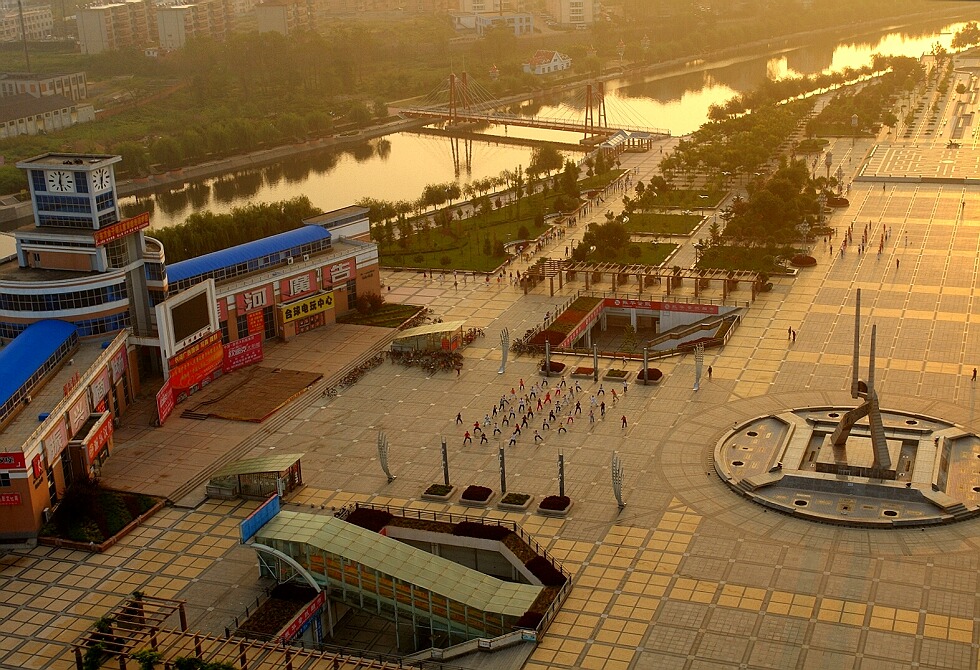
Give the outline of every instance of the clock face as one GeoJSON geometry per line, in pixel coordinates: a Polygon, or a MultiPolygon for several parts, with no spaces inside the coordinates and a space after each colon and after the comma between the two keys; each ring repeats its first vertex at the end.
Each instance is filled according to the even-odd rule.
{"type": "Polygon", "coordinates": [[[66,171],[52,171],[47,173],[47,190],[51,192],[73,192],[75,188],[74,176],[72,172],[66,171]]]}
{"type": "Polygon", "coordinates": [[[93,189],[97,191],[105,190],[109,188],[111,183],[109,168],[102,167],[97,169],[92,172],[92,181],[93,189]]]}

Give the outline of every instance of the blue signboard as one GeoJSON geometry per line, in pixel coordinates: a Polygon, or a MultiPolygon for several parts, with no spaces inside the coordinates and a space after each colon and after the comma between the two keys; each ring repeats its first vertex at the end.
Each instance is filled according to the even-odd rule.
{"type": "Polygon", "coordinates": [[[280,497],[274,494],[264,503],[245,519],[241,522],[240,527],[241,543],[245,543],[257,533],[260,528],[279,513],[281,506],[280,497]]]}

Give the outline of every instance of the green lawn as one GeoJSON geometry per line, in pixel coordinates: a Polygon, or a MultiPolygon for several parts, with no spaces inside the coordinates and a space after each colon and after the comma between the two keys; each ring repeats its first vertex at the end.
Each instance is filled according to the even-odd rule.
{"type": "Polygon", "coordinates": [[[422,308],[416,305],[404,304],[386,304],[376,311],[368,314],[362,314],[355,309],[337,318],[337,323],[373,326],[389,328],[396,328],[413,316],[422,308]]]}
{"type": "Polygon", "coordinates": [[[629,221],[626,225],[627,231],[631,233],[643,233],[659,235],[690,235],[703,218],[697,215],[667,214],[648,212],[634,212],[628,215],[629,221]]]}
{"type": "MultiPolygon", "coordinates": [[[[551,211],[556,194],[550,193],[547,198],[540,192],[522,199],[519,219],[516,205],[511,204],[492,212],[487,216],[477,215],[453,222],[447,229],[433,228],[423,233],[416,232],[408,237],[406,246],[401,246],[398,241],[379,250],[382,266],[442,270],[453,269],[483,272],[489,272],[500,266],[506,257],[496,257],[484,253],[486,240],[507,243],[517,241],[519,228],[526,227],[532,239],[544,232],[544,228],[534,228],[535,213],[551,211]]],[[[580,181],[581,190],[604,187],[622,174],[622,170],[614,170],[604,175],[591,177],[580,181]]]]}
{"type": "MultiPolygon", "coordinates": [[[[614,257],[605,256],[600,259],[593,259],[597,262],[607,262],[625,265],[638,265],[657,266],[664,262],[670,254],[678,245],[670,243],[633,242],[614,257]],[[630,252],[636,246],[642,251],[639,257],[633,256],[630,252]]],[[[589,260],[594,261],[590,256],[589,260]]]]}
{"type": "Polygon", "coordinates": [[[697,268],[729,270],[746,270],[769,274],[775,271],[781,271],[787,268],[775,264],[775,255],[790,257],[795,251],[791,249],[771,249],[752,247],[726,246],[728,247],[713,247],[706,250],[697,264],[697,268]]]}
{"type": "Polygon", "coordinates": [[[661,208],[678,208],[695,210],[703,208],[713,208],[718,207],[729,191],[709,189],[704,189],[672,189],[664,193],[658,193],[657,197],[648,203],[644,201],[644,205],[661,208]],[[700,195],[706,195],[706,198],[701,198],[700,195]]]}

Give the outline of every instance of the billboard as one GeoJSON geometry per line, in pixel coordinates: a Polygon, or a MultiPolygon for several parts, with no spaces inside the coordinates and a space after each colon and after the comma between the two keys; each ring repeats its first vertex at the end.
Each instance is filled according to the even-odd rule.
{"type": "Polygon", "coordinates": [[[112,241],[119,239],[139,230],[149,227],[150,221],[150,214],[145,212],[135,216],[121,221],[108,227],[95,231],[94,236],[95,246],[103,246],[112,241]]]}
{"type": "Polygon", "coordinates": [[[163,425],[173,410],[176,403],[172,385],[168,378],[156,395],[159,425],[163,425]]]}
{"type": "Polygon", "coordinates": [[[280,311],[282,318],[282,323],[288,323],[309,316],[325,312],[333,308],[334,302],[332,292],[326,292],[286,305],[279,306],[280,311]]]}
{"type": "Polygon", "coordinates": [[[264,358],[261,334],[257,333],[239,339],[224,346],[223,372],[228,373],[255,363],[261,362],[264,358]]]}
{"type": "Polygon", "coordinates": [[[169,373],[168,379],[175,393],[179,395],[204,382],[217,370],[221,368],[224,356],[224,352],[220,332],[211,334],[182,351],[168,361],[169,373]]]}
{"type": "Polygon", "coordinates": [[[167,359],[172,358],[195,343],[213,333],[220,333],[219,317],[213,279],[208,279],[155,306],[162,358],[167,359]]]}

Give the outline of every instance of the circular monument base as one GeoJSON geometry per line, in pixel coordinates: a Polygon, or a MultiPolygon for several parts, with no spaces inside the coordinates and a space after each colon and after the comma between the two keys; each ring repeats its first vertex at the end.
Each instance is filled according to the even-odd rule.
{"type": "Polygon", "coordinates": [[[802,518],[829,523],[869,527],[901,527],[948,523],[980,514],[980,437],[951,422],[896,410],[880,410],[881,425],[873,430],[867,415],[855,419],[853,407],[807,407],[759,417],[736,426],[717,443],[714,452],[715,470],[734,491],[762,505],[802,518]],[[843,419],[849,428],[835,435],[843,419]]]}

